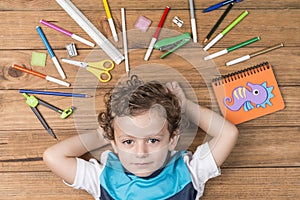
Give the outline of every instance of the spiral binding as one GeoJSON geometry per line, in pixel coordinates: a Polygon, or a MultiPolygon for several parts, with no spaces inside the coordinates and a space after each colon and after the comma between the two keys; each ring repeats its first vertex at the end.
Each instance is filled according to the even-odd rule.
{"type": "Polygon", "coordinates": [[[231,73],[224,75],[222,75],[216,78],[212,79],[212,83],[216,85],[215,86],[228,83],[236,80],[241,79],[250,75],[255,74],[270,68],[271,67],[269,63],[270,62],[263,62],[263,63],[256,65],[252,66],[248,68],[231,73]]]}

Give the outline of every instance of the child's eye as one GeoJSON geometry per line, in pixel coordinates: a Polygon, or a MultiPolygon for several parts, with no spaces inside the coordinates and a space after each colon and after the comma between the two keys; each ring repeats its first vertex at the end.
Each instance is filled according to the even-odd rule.
{"type": "Polygon", "coordinates": [[[148,143],[155,144],[153,143],[158,143],[160,141],[157,139],[151,138],[153,139],[149,139],[148,142],[148,143]]]}
{"type": "Polygon", "coordinates": [[[133,144],[134,141],[132,140],[126,140],[121,143],[128,145],[133,144]]]}

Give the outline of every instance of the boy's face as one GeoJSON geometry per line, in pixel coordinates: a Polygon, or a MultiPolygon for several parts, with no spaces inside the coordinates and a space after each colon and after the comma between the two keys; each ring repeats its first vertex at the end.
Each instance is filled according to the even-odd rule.
{"type": "Polygon", "coordinates": [[[115,140],[111,141],[112,145],[120,160],[120,161],[125,169],[139,177],[145,177],[151,175],[155,171],[161,168],[165,163],[169,151],[174,149],[176,147],[178,136],[171,138],[168,129],[167,119],[155,113],[149,111],[140,115],[132,117],[116,117],[114,121],[114,134],[115,140]]]}

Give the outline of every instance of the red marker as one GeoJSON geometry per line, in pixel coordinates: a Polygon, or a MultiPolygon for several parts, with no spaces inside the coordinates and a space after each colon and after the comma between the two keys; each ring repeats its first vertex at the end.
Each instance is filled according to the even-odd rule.
{"type": "Polygon", "coordinates": [[[149,58],[153,49],[154,45],[155,44],[157,40],[161,29],[164,23],[170,8],[170,7],[167,6],[165,9],[160,21],[157,28],[149,45],[148,49],[144,58],[144,59],[146,62],[149,58]]]}
{"type": "Polygon", "coordinates": [[[38,72],[31,70],[28,69],[17,65],[15,64],[13,64],[12,67],[13,68],[29,74],[40,77],[41,78],[45,79],[51,82],[52,82],[65,86],[69,87],[70,85],[70,83],[65,82],[61,80],[55,78],[38,72]]]}

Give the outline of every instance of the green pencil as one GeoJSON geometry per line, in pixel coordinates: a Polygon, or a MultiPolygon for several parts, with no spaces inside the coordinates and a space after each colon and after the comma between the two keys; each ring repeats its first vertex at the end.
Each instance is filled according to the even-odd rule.
{"type": "Polygon", "coordinates": [[[242,20],[248,15],[248,11],[245,11],[239,16],[230,24],[210,42],[202,49],[206,51],[210,48],[216,43],[225,35],[234,27],[242,20]]]}

